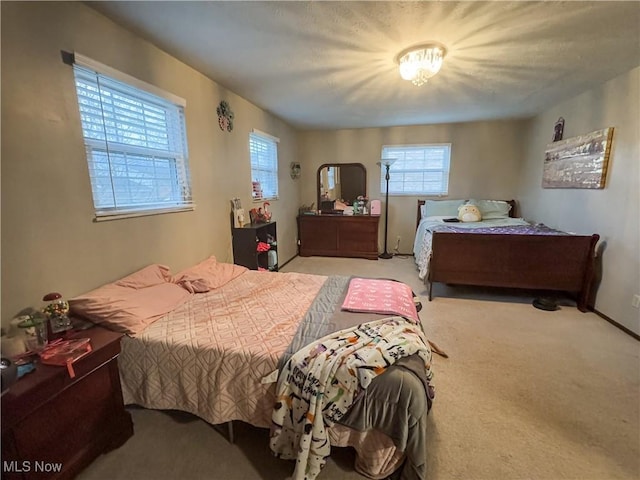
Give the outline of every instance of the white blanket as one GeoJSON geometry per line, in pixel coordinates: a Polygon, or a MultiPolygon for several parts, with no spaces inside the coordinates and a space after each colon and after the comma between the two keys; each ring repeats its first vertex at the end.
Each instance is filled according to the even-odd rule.
{"type": "Polygon", "coordinates": [[[312,480],[316,478],[330,453],[330,446],[327,429],[343,417],[353,403],[359,391],[368,387],[372,380],[400,358],[417,353],[423,359],[428,379],[431,378],[431,352],[420,326],[412,324],[401,317],[389,317],[337,332],[310,344],[295,354],[287,363],[280,376],[278,383],[276,404],[273,410],[270,445],[272,451],[283,459],[297,459],[293,480],[312,480]]]}

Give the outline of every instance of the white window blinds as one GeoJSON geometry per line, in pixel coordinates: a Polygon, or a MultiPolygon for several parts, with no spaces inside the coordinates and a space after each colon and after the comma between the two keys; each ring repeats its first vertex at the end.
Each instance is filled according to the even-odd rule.
{"type": "MultiPolygon", "coordinates": [[[[407,145],[383,146],[381,158],[394,158],[397,160],[390,166],[389,195],[446,195],[448,191],[451,144],[429,144],[427,145],[407,145]]],[[[386,193],[386,167],[381,165],[381,192],[386,193]]]]}
{"type": "Polygon", "coordinates": [[[257,200],[278,199],[278,158],[277,145],[278,139],[265,134],[254,131],[250,135],[249,143],[251,162],[251,171],[253,186],[253,199],[257,200]],[[260,192],[256,192],[256,182],[259,183],[260,192]]]}
{"type": "MultiPolygon", "coordinates": [[[[157,88],[151,86],[152,93],[126,83],[97,71],[95,62],[77,62],[77,55],[74,71],[77,94],[93,196],[96,217],[112,217],[135,214],[159,213],[193,208],[190,181],[184,112],[184,102],[170,94],[160,96],[157,88]]],[[[136,85],[145,85],[137,80],[136,85]]],[[[115,71],[105,67],[110,73],[115,71]]]]}

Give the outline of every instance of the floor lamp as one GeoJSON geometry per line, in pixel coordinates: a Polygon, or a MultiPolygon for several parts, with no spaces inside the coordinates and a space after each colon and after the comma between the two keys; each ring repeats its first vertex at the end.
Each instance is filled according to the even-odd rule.
{"type": "Polygon", "coordinates": [[[389,259],[393,257],[393,254],[388,253],[387,248],[387,242],[388,220],[388,209],[389,189],[389,185],[390,173],[389,175],[390,166],[397,160],[394,158],[388,158],[382,159],[379,164],[386,167],[386,172],[385,176],[386,184],[385,211],[385,219],[384,242],[384,252],[378,256],[382,259],[389,259]]]}

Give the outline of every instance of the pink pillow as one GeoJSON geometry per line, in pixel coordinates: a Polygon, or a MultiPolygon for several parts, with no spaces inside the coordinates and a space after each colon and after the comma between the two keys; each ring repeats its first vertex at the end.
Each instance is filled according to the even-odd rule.
{"type": "MultiPolygon", "coordinates": [[[[108,284],[69,300],[71,311],[76,314],[93,322],[115,331],[131,334],[139,333],[156,320],[178,307],[190,298],[190,293],[176,284],[167,282],[139,288],[121,285],[119,280],[118,282],[108,284]]],[[[130,285],[138,283],[134,282],[124,282],[130,285]]]]}
{"type": "Polygon", "coordinates": [[[170,282],[171,278],[169,267],[157,264],[152,264],[115,282],[115,284],[119,286],[132,288],[136,289],[143,288],[163,283],[170,282]]]}
{"type": "Polygon", "coordinates": [[[212,256],[194,266],[188,268],[173,276],[172,282],[181,286],[192,293],[200,293],[219,288],[248,270],[246,267],[233,264],[223,263],[218,263],[215,257],[212,256]]]}

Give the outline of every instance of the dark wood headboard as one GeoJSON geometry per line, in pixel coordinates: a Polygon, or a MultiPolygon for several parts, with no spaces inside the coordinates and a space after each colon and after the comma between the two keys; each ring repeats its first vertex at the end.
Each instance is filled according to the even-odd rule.
{"type": "MultiPolygon", "coordinates": [[[[503,200],[507,203],[511,205],[511,208],[509,212],[509,216],[513,218],[516,218],[517,210],[517,205],[515,200],[503,200]]],[[[417,211],[417,216],[416,229],[419,224],[421,219],[421,206],[425,204],[425,200],[418,200],[417,211]]]]}

